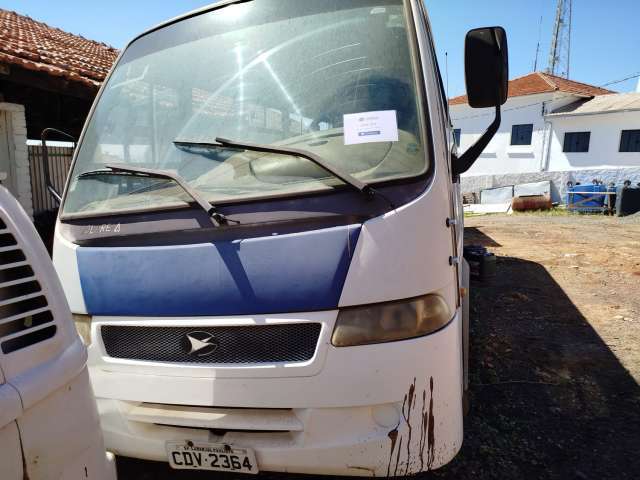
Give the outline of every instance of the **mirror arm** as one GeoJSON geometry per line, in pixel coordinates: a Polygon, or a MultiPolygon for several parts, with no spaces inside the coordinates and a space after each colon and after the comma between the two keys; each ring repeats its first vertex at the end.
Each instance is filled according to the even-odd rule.
{"type": "Polygon", "coordinates": [[[485,132],[474,145],[473,145],[459,157],[454,155],[452,159],[452,173],[454,178],[455,178],[469,170],[487,146],[488,144],[495,135],[501,123],[501,109],[500,105],[496,105],[495,119],[485,132]]]}
{"type": "Polygon", "coordinates": [[[60,205],[62,200],[61,196],[53,184],[51,177],[49,161],[48,150],[46,143],[49,134],[55,134],[71,139],[75,149],[75,143],[76,141],[74,137],[60,130],[53,128],[46,128],[41,132],[41,137],[44,173],[47,190],[57,203],[60,205]]]}

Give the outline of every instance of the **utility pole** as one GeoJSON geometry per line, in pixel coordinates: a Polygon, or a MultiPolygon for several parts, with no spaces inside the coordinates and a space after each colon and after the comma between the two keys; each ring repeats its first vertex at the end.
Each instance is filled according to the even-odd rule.
{"type": "Polygon", "coordinates": [[[565,78],[569,78],[570,72],[570,63],[572,8],[572,0],[558,0],[556,12],[556,16],[553,30],[548,63],[547,73],[565,78]]]}

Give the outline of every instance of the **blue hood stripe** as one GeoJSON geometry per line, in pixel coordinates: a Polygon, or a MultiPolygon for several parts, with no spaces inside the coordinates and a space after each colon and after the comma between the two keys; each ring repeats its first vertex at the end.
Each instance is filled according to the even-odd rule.
{"type": "Polygon", "coordinates": [[[113,248],[99,247],[78,248],[77,253],[81,285],[88,313],[93,315],[124,316],[205,316],[261,314],[332,309],[337,307],[351,259],[360,231],[359,224],[287,235],[183,246],[113,248]]]}

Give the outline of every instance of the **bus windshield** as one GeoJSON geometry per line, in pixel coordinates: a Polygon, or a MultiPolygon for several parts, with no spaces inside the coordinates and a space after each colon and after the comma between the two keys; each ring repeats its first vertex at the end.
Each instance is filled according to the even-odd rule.
{"type": "Polygon", "coordinates": [[[210,10],[178,21],[141,36],[126,49],[105,86],[87,126],[76,158],[62,214],[99,214],[183,205],[192,200],[171,180],[119,175],[81,175],[118,164],[175,171],[212,204],[228,203],[343,188],[345,183],[307,159],[278,154],[253,152],[215,145],[215,137],[311,151],[328,163],[368,184],[424,175],[429,163],[425,154],[408,11],[401,0],[256,0],[210,10]]]}

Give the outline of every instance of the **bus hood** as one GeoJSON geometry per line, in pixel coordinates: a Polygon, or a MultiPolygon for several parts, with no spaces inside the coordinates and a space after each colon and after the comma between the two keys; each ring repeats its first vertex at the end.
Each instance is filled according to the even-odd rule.
{"type": "Polygon", "coordinates": [[[361,226],[349,225],[299,233],[192,245],[136,247],[79,247],[76,251],[80,281],[87,314],[103,316],[207,316],[281,313],[333,309],[337,308],[361,226]]]}

